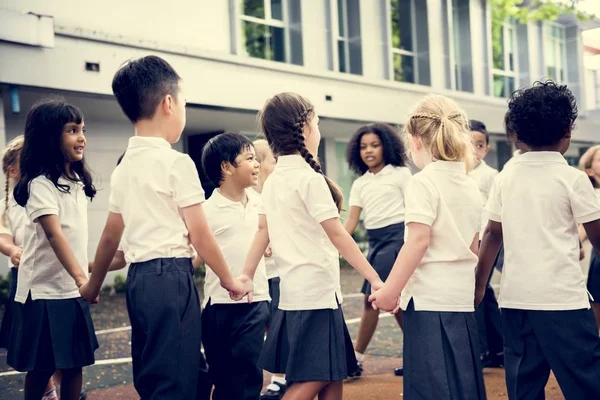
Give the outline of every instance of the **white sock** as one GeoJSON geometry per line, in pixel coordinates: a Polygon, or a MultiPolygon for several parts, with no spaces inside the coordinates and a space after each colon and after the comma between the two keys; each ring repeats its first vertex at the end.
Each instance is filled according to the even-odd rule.
{"type": "Polygon", "coordinates": [[[286,385],[286,381],[285,377],[277,376],[273,375],[271,378],[271,382],[274,383],[276,382],[282,384],[282,385],[286,385]]]}
{"type": "Polygon", "coordinates": [[[364,354],[360,353],[356,351],[355,352],[355,356],[357,360],[358,363],[362,364],[364,361],[364,354]]]}

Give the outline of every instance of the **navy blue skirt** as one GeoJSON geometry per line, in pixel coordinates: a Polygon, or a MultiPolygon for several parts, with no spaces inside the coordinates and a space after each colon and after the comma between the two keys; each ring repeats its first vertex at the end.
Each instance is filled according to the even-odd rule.
{"type": "Polygon", "coordinates": [[[592,251],[589,272],[588,271],[587,289],[593,298],[593,302],[600,303],[600,255],[594,248],[592,251]]]}
{"type": "MultiPolygon", "coordinates": [[[[396,259],[404,243],[404,235],[405,227],[404,223],[399,223],[380,228],[367,230],[369,245],[369,249],[367,257],[369,262],[377,272],[380,278],[385,281],[389,275],[392,269],[396,259]]],[[[362,294],[371,294],[371,287],[369,282],[365,280],[361,289],[362,294]]]]}
{"type": "Polygon", "coordinates": [[[7,363],[16,370],[23,372],[37,370],[58,370],[78,368],[94,364],[94,351],[99,347],[96,337],[88,303],[81,298],[50,300],[41,299],[32,300],[30,294],[25,304],[13,302],[13,319],[7,355],[7,363]]]}
{"type": "Polygon", "coordinates": [[[330,381],[339,381],[345,379],[358,368],[351,339],[344,318],[342,310],[339,306],[338,309],[329,309],[290,311],[277,309],[271,323],[258,365],[262,368],[272,373],[285,374],[287,382],[330,381]]]}
{"type": "Polygon", "coordinates": [[[13,311],[12,312],[14,300],[16,294],[17,282],[18,270],[14,267],[10,269],[9,276],[9,292],[8,299],[5,306],[5,310],[0,328],[0,348],[4,348],[7,349],[10,338],[10,334],[12,325],[13,311]]]}
{"type": "Polygon", "coordinates": [[[269,306],[270,314],[270,320],[272,320],[275,312],[278,308],[280,297],[280,277],[276,277],[268,280],[269,290],[269,294],[271,298],[270,307],[269,306]]]}

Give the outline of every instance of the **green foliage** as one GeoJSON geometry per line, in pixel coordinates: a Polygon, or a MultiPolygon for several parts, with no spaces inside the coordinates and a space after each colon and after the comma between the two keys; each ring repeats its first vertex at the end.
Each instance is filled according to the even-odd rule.
{"type": "Polygon", "coordinates": [[[116,293],[125,293],[126,289],[126,278],[124,278],[122,274],[116,274],[114,278],[113,286],[115,290],[116,293]]]}
{"type": "Polygon", "coordinates": [[[206,272],[206,267],[205,263],[201,263],[194,271],[194,273],[193,277],[195,282],[198,283],[203,283],[206,272]]]}
{"type": "Polygon", "coordinates": [[[4,304],[5,306],[8,302],[9,291],[10,281],[10,271],[5,277],[1,275],[0,276],[0,305],[4,304]]]}

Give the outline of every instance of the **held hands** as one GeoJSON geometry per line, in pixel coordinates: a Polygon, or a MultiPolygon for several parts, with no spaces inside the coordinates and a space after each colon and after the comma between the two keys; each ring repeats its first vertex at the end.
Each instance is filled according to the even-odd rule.
{"type": "Polygon", "coordinates": [[[23,249],[17,246],[14,246],[10,253],[10,260],[13,266],[17,268],[19,267],[20,261],[23,251],[23,249]]]}
{"type": "Polygon", "coordinates": [[[87,282],[80,286],[79,287],[79,292],[82,298],[88,302],[94,304],[99,302],[99,294],[94,290],[90,287],[89,282],[87,282]]]}
{"type": "Polygon", "coordinates": [[[371,302],[374,309],[379,309],[390,312],[391,314],[395,314],[400,310],[399,302],[400,300],[398,296],[394,296],[389,294],[385,287],[383,287],[373,292],[370,296],[368,300],[371,302]]]}
{"type": "Polygon", "coordinates": [[[244,275],[240,275],[240,277],[232,280],[231,283],[221,281],[221,286],[226,289],[229,293],[231,300],[238,301],[242,299],[247,295],[248,297],[248,303],[252,303],[253,293],[253,289],[254,291],[252,280],[248,276],[244,275]]]}

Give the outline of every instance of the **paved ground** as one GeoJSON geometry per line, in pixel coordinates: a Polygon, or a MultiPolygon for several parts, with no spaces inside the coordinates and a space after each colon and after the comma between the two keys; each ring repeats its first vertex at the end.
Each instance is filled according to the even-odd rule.
{"type": "MultiPolygon", "coordinates": [[[[125,399],[129,400],[138,398],[132,386],[132,376],[130,358],[130,332],[124,297],[118,295],[102,297],[100,304],[92,306],[92,315],[100,344],[100,348],[96,353],[97,364],[84,369],[84,387],[88,391],[90,400],[125,399]]],[[[402,378],[395,377],[391,372],[394,367],[401,365],[402,345],[402,336],[394,319],[387,314],[382,314],[378,329],[368,351],[364,377],[358,380],[348,382],[345,386],[344,399],[353,400],[388,399],[400,399],[402,390],[402,378]]],[[[357,295],[363,280],[353,270],[342,269],[342,292],[346,294],[343,306],[345,315],[351,335],[355,338],[363,302],[362,296],[357,295]]],[[[22,393],[24,374],[15,374],[5,363],[5,351],[0,349],[0,399],[21,399],[22,393]]],[[[503,370],[485,370],[486,389],[490,400],[507,399],[504,381],[503,370]]],[[[564,399],[553,377],[547,387],[547,399],[552,400],[564,399]]],[[[265,373],[265,383],[270,378],[265,373]]]]}

